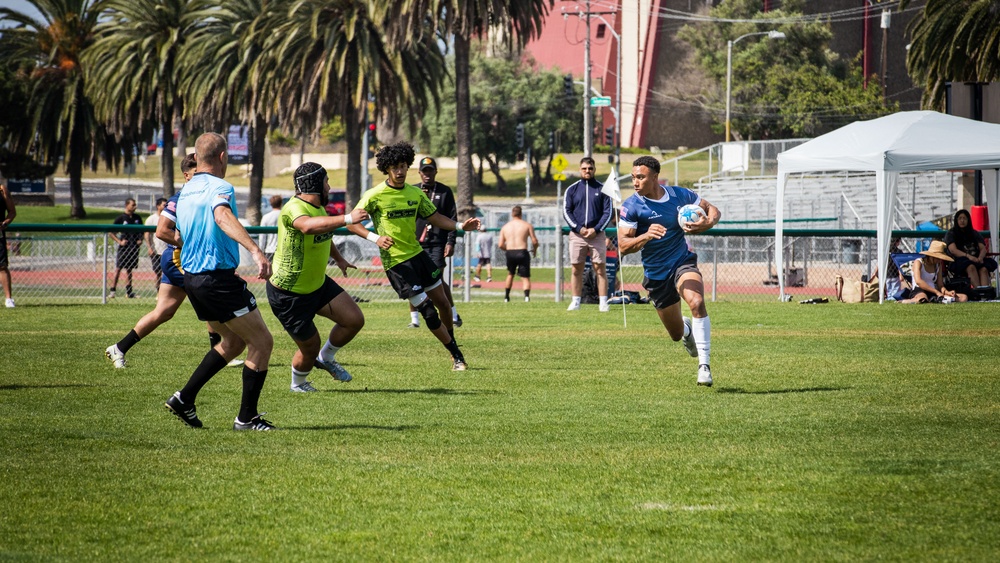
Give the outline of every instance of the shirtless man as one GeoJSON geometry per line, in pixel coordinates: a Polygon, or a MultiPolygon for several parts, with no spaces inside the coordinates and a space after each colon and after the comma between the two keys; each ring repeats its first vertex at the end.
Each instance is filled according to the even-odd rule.
{"type": "Polygon", "coordinates": [[[501,228],[498,245],[500,249],[505,250],[508,272],[505,283],[505,302],[509,302],[515,272],[521,277],[525,302],[530,301],[530,264],[532,256],[537,256],[538,240],[531,224],[522,219],[522,211],[520,206],[513,206],[511,213],[511,219],[501,228]],[[531,241],[531,254],[529,254],[528,245],[529,237],[531,241]]]}

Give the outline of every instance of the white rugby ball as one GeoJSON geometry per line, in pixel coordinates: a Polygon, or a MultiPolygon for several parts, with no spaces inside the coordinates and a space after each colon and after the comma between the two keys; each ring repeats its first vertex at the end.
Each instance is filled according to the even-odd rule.
{"type": "Polygon", "coordinates": [[[705,211],[700,206],[692,204],[682,206],[678,210],[678,215],[677,217],[678,223],[682,228],[691,223],[697,222],[702,217],[706,216],[705,211]]]}

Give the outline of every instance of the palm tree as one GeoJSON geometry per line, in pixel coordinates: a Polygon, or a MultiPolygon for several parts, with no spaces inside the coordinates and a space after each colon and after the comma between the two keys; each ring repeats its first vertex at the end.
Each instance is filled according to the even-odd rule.
{"type": "Polygon", "coordinates": [[[401,45],[389,44],[383,32],[399,14],[386,11],[373,20],[374,2],[354,0],[295,0],[280,26],[270,29],[265,49],[274,53],[275,60],[282,61],[284,72],[262,72],[261,91],[275,94],[277,116],[285,123],[314,131],[332,115],[340,116],[345,126],[347,145],[347,204],[349,209],[360,199],[361,141],[365,127],[364,118],[366,106],[371,99],[390,128],[405,120],[415,129],[417,119],[436,98],[436,86],[444,75],[444,59],[431,33],[421,33],[421,27],[410,31],[416,36],[401,45]]]}
{"type": "Polygon", "coordinates": [[[195,22],[179,61],[182,88],[194,102],[186,109],[196,121],[220,130],[235,122],[251,123],[250,192],[246,218],[253,224],[259,224],[261,213],[260,204],[264,173],[265,145],[269,118],[274,109],[273,96],[262,87],[268,73],[282,73],[282,65],[265,48],[265,43],[288,12],[290,0],[231,0],[220,6],[216,0],[194,0],[190,7],[191,20],[195,22]]]}
{"type": "Polygon", "coordinates": [[[519,48],[540,33],[544,18],[553,4],[553,0],[399,0],[382,3],[383,9],[395,12],[394,25],[390,29],[393,39],[405,39],[428,13],[437,15],[444,31],[453,35],[455,64],[456,128],[456,143],[458,160],[457,205],[460,218],[468,218],[474,214],[473,188],[476,180],[472,164],[472,140],[469,78],[470,74],[470,56],[473,38],[491,32],[500,40],[519,48]]]}
{"type": "Polygon", "coordinates": [[[81,54],[92,41],[99,14],[92,0],[25,0],[41,14],[40,20],[8,8],[0,8],[0,19],[12,23],[13,27],[4,30],[0,42],[0,56],[10,61],[17,61],[29,76],[32,90],[29,105],[30,127],[8,141],[14,150],[24,153],[33,151],[41,162],[54,164],[63,158],[66,171],[70,178],[71,217],[81,219],[86,217],[82,191],[82,173],[85,163],[94,170],[102,157],[108,167],[118,167],[124,159],[131,159],[131,150],[122,151],[122,147],[133,147],[131,132],[125,131],[118,137],[112,136],[96,117],[92,101],[86,94],[84,69],[81,63],[81,54]]]}
{"type": "MultiPolygon", "coordinates": [[[[922,12],[910,25],[912,39],[907,58],[908,70],[916,81],[924,84],[924,106],[940,107],[944,99],[946,84],[951,81],[970,82],[990,82],[1000,79],[1000,0],[928,0],[922,12]]],[[[905,8],[911,0],[903,0],[900,7],[905,8]]]]}
{"type": "Polygon", "coordinates": [[[178,91],[177,58],[186,38],[188,0],[105,0],[99,5],[102,10],[102,19],[95,30],[96,39],[83,55],[90,74],[88,87],[100,113],[118,133],[131,129],[148,128],[150,123],[157,123],[163,135],[163,151],[161,161],[161,175],[164,195],[168,197],[174,194],[174,174],[173,159],[175,118],[181,115],[183,104],[178,91]]]}

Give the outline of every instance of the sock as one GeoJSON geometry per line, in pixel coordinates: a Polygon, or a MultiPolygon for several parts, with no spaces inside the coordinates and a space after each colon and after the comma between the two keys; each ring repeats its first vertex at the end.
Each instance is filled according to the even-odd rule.
{"type": "Polygon", "coordinates": [[[530,297],[530,289],[526,289],[525,291],[524,289],[524,295],[526,298],[530,297]]]}
{"type": "Polygon", "coordinates": [[[457,320],[458,318],[457,308],[454,306],[451,307],[452,317],[453,321],[457,320]]]}
{"type": "Polygon", "coordinates": [[[119,351],[123,354],[127,353],[130,348],[140,341],[140,338],[137,334],[133,328],[121,341],[119,341],[116,345],[119,351]]]}
{"type": "Polygon", "coordinates": [[[453,358],[464,361],[464,358],[460,351],[456,341],[453,337],[449,344],[444,345],[451,354],[453,358]]]}
{"type": "Polygon", "coordinates": [[[216,332],[209,331],[208,335],[210,343],[210,347],[213,347],[221,342],[222,338],[220,334],[216,332]]]}
{"type": "Polygon", "coordinates": [[[508,300],[510,300],[509,299],[511,288],[505,288],[505,299],[508,300]]]}
{"type": "Polygon", "coordinates": [[[306,382],[310,371],[300,371],[292,367],[291,369],[292,379],[291,386],[294,387],[298,386],[306,382]]]}
{"type": "Polygon", "coordinates": [[[410,312],[412,325],[413,324],[415,324],[419,325],[420,323],[420,317],[419,312],[415,311],[411,311],[413,312],[410,312]]]}
{"type": "Polygon", "coordinates": [[[250,422],[253,418],[259,414],[258,407],[258,402],[267,374],[267,370],[257,371],[250,368],[244,364],[242,376],[243,382],[243,390],[238,420],[244,423],[250,422]]]}
{"type": "Polygon", "coordinates": [[[126,292],[127,294],[131,294],[133,293],[131,285],[126,285],[126,292]]]}
{"type": "Polygon", "coordinates": [[[599,305],[603,307],[603,306],[607,306],[608,302],[608,297],[606,296],[600,296],[599,299],[599,305]]]}
{"type": "Polygon", "coordinates": [[[701,318],[692,318],[692,327],[691,331],[694,335],[695,340],[698,353],[699,364],[710,364],[710,321],[708,316],[701,318]]]}
{"type": "Polygon", "coordinates": [[[580,305],[582,297],[580,296],[573,296],[571,302],[572,305],[580,305]]]}
{"type": "Polygon", "coordinates": [[[324,362],[331,362],[335,360],[335,354],[342,348],[337,346],[332,345],[328,339],[321,349],[319,356],[324,362]]]}
{"type": "Polygon", "coordinates": [[[227,362],[224,357],[212,348],[205,356],[202,361],[192,374],[184,388],[180,391],[181,395],[181,400],[185,403],[193,403],[198,393],[201,389],[212,377],[226,366],[227,362]]]}

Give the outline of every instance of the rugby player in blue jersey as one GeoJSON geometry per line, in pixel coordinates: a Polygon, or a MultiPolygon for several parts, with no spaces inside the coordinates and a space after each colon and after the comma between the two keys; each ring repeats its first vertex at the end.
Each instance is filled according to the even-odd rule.
{"type": "Polygon", "coordinates": [[[711,386],[713,382],[710,366],[710,322],[704,302],[704,290],[702,276],[697,266],[697,255],[690,250],[684,235],[705,232],[717,224],[721,217],[720,211],[697,194],[683,187],[659,185],[658,176],[661,165],[654,157],[644,156],[633,161],[632,180],[635,193],[622,203],[618,228],[619,250],[622,256],[640,251],[644,272],[643,286],[647,291],[661,321],[673,341],[683,340],[685,350],[699,361],[697,385],[711,386]],[[706,213],[697,221],[681,226],[678,221],[678,208],[688,204],[699,205],[706,213]],[[680,301],[682,297],[688,305],[693,318],[689,319],[682,316],[680,301]]]}
{"type": "Polygon", "coordinates": [[[207,353],[184,387],[166,401],[166,407],[191,427],[201,427],[202,423],[196,414],[195,399],[202,387],[231,360],[246,348],[247,354],[242,376],[243,389],[240,408],[233,426],[234,430],[268,431],[275,427],[258,412],[258,402],[267,373],[273,339],[257,307],[256,299],[236,272],[240,245],[249,251],[258,268],[258,279],[268,279],[272,273],[270,263],[239,221],[233,186],[224,180],[227,168],[227,148],[225,138],[215,133],[204,133],[195,142],[197,165],[196,172],[179,194],[176,213],[178,230],[184,246],[181,258],[185,289],[196,314],[222,336],[222,341],[207,353]]]}

